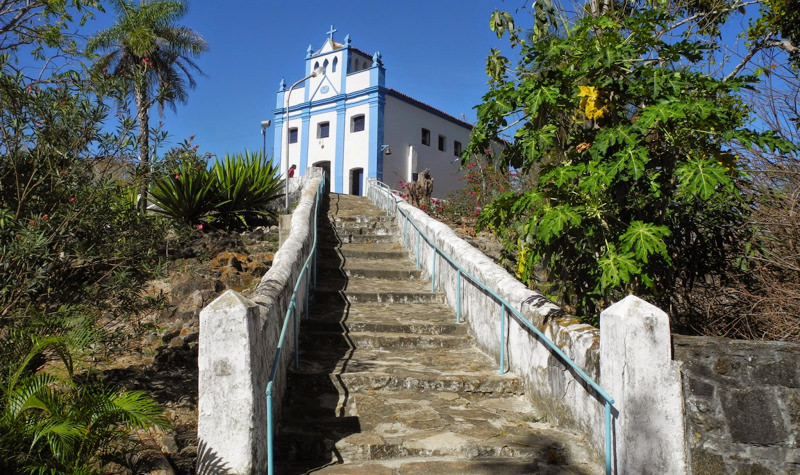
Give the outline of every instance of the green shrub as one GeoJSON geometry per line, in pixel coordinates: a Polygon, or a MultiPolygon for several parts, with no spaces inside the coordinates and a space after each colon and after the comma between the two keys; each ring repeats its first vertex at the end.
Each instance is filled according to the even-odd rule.
{"type": "Polygon", "coordinates": [[[253,154],[245,150],[244,154],[226,155],[222,161],[216,161],[211,171],[215,179],[215,197],[218,202],[215,207],[215,220],[218,225],[227,228],[232,228],[262,224],[276,217],[276,212],[268,207],[275,201],[284,196],[283,191],[284,181],[280,178],[278,167],[259,152],[253,154]]]}
{"type": "Polygon", "coordinates": [[[269,206],[283,196],[283,181],[279,176],[278,167],[259,153],[250,153],[245,150],[244,154],[226,155],[223,160],[215,162],[209,171],[192,161],[179,163],[177,170],[154,181],[151,191],[152,201],[160,208],[159,212],[185,224],[198,225],[205,223],[213,227],[232,229],[268,223],[274,219],[276,212],[269,206]]]}
{"type": "Polygon", "coordinates": [[[132,430],[166,426],[167,422],[159,405],[140,391],[125,391],[107,388],[96,382],[75,378],[73,355],[77,354],[99,341],[97,331],[79,329],[65,336],[44,338],[14,330],[7,331],[0,341],[0,352],[5,356],[0,363],[0,473],[99,473],[98,467],[106,460],[122,461],[123,452],[134,443],[129,437],[132,430]],[[63,366],[60,371],[37,371],[37,361],[43,361],[46,354],[57,354],[63,366]]]}
{"type": "Polygon", "coordinates": [[[150,191],[151,201],[160,208],[159,212],[183,224],[194,225],[200,224],[215,208],[214,189],[216,185],[213,179],[213,175],[204,168],[197,168],[190,165],[180,164],[173,174],[168,175],[154,181],[150,191]]]}

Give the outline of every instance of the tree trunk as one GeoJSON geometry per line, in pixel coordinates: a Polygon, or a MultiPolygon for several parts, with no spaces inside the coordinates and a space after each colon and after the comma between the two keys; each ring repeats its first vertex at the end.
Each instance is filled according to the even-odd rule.
{"type": "Polygon", "coordinates": [[[139,181],[138,185],[140,200],[137,205],[144,213],[147,209],[148,203],[148,194],[150,175],[149,142],[149,106],[144,87],[140,86],[135,86],[135,98],[137,110],[137,117],[139,132],[138,143],[139,141],[139,161],[136,176],[139,181]]]}

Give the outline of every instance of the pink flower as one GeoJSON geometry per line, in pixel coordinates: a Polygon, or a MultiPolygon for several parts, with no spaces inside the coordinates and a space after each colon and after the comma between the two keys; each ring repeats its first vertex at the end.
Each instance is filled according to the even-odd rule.
{"type": "Polygon", "coordinates": [[[174,177],[175,180],[179,180],[180,179],[180,175],[178,172],[174,177]]]}
{"type": "Polygon", "coordinates": [[[198,230],[202,230],[203,228],[203,224],[198,224],[197,227],[198,230]]]}
{"type": "Polygon", "coordinates": [[[75,198],[74,196],[69,198],[69,202],[74,204],[76,201],[76,196],[75,198]]]}

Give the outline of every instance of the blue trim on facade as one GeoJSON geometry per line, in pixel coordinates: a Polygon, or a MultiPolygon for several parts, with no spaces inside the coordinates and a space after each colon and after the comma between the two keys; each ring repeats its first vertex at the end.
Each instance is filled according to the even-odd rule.
{"type": "Polygon", "coordinates": [[[368,165],[367,176],[371,178],[376,178],[382,181],[383,171],[383,162],[380,150],[383,139],[383,121],[385,101],[383,95],[379,92],[370,95],[369,104],[369,127],[368,150],[368,165]]]}
{"type": "MultiPolygon", "coordinates": [[[[329,104],[335,104],[341,101],[348,101],[358,97],[365,96],[377,92],[383,88],[376,86],[371,86],[349,94],[340,94],[326,98],[310,102],[306,101],[289,107],[290,113],[312,107],[317,107],[329,104]]],[[[275,115],[284,114],[286,110],[282,107],[280,107],[272,110],[275,115]]],[[[342,90],[346,90],[346,85],[342,83],[342,90]]],[[[350,107],[355,104],[353,103],[346,105],[350,107]]],[[[380,91],[384,93],[389,90],[384,91],[380,91]]]]}
{"type": "Polygon", "coordinates": [[[343,187],[343,177],[345,172],[344,167],[344,152],[345,132],[348,128],[346,122],[346,118],[345,114],[346,110],[346,105],[344,101],[336,106],[337,117],[336,122],[337,126],[336,135],[335,164],[335,187],[334,191],[338,193],[342,193],[343,187]]]}
{"type": "Polygon", "coordinates": [[[283,119],[279,123],[276,119],[275,124],[274,132],[273,151],[273,161],[277,160],[278,168],[278,175],[283,168],[281,163],[283,159],[282,154],[283,136],[282,138],[283,126],[283,119]]]}
{"type": "Polygon", "coordinates": [[[301,117],[302,121],[301,126],[301,133],[298,140],[301,145],[300,154],[299,175],[303,176],[307,167],[309,138],[310,120],[311,115],[309,110],[303,112],[301,117]]]}

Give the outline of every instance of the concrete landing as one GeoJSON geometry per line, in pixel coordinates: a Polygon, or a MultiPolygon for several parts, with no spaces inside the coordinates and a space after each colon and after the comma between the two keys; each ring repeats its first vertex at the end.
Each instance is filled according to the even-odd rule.
{"type": "Polygon", "coordinates": [[[418,272],[398,240],[394,223],[364,197],[330,194],[330,229],[319,234],[328,240],[320,249],[318,283],[312,298],[310,318],[302,322],[300,364],[292,370],[280,420],[276,446],[277,474],[456,474],[603,473],[602,468],[592,463],[586,446],[579,436],[554,428],[530,404],[521,381],[512,374],[499,374],[497,363],[480,351],[473,343],[466,324],[456,324],[453,312],[443,303],[443,299],[418,272]]]}

